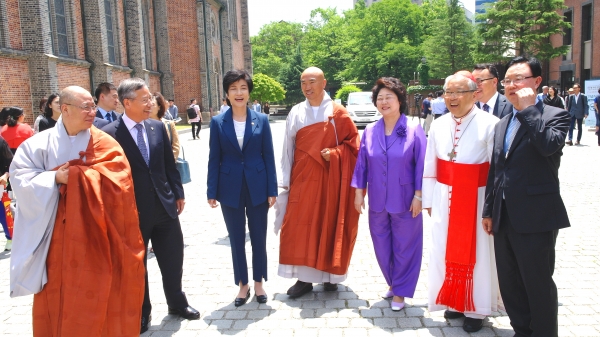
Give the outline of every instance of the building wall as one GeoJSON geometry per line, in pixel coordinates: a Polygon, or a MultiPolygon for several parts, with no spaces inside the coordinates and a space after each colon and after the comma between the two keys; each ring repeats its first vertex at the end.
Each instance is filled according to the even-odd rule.
{"type": "Polygon", "coordinates": [[[117,85],[126,78],[133,76],[144,78],[152,91],[161,91],[168,98],[174,98],[181,111],[183,117],[190,98],[197,98],[206,111],[219,108],[220,89],[223,72],[235,68],[251,68],[251,53],[248,34],[247,0],[110,0],[114,34],[115,60],[109,60],[107,19],[105,15],[105,2],[100,0],[63,0],[66,16],[68,55],[58,55],[58,42],[53,0],[1,0],[0,17],[8,19],[0,24],[0,107],[12,105],[22,106],[29,116],[26,120],[33,121],[32,111],[36,117],[39,112],[37,106],[40,98],[72,85],[78,85],[92,92],[100,82],[110,82],[117,85]],[[214,40],[208,35],[213,27],[217,34],[214,40]],[[213,26],[207,19],[213,17],[213,26]],[[148,34],[144,33],[143,26],[147,28],[148,34]],[[232,20],[238,21],[230,26],[232,20]]]}
{"type": "MultiPolygon", "coordinates": [[[[18,59],[0,56],[0,62],[1,66],[0,75],[0,107],[13,106],[18,106],[24,109],[24,113],[26,117],[26,121],[33,121],[30,86],[30,83],[28,73],[28,62],[24,59],[18,59]]],[[[38,103],[41,97],[37,99],[38,103]]]]}
{"type": "MultiPolygon", "coordinates": [[[[549,76],[548,84],[557,87],[562,91],[570,87],[574,83],[580,83],[583,90],[584,80],[582,72],[583,66],[583,47],[582,16],[583,12],[582,7],[591,4],[592,6],[592,27],[591,46],[592,50],[590,74],[591,79],[600,79],[600,0],[583,1],[579,0],[565,0],[566,10],[558,12],[562,15],[567,12],[572,12],[571,52],[565,57],[557,57],[549,62],[549,76]],[[572,70],[572,78],[567,78],[563,76],[572,70]]],[[[556,35],[551,38],[551,43],[555,46],[563,46],[563,36],[556,35]]]]}

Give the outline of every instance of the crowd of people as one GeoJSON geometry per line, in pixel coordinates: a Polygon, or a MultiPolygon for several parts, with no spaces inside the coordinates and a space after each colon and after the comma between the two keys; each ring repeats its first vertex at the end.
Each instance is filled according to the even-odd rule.
{"type": "MultiPolygon", "coordinates": [[[[393,311],[401,311],[415,292],[423,256],[423,209],[433,220],[428,272],[428,310],[444,310],[445,319],[464,318],[463,330],[476,333],[502,300],[517,336],[558,336],[558,298],[553,276],[558,229],[569,227],[569,219],[560,194],[558,174],[563,147],[571,141],[574,124],[578,124],[578,144],[581,138],[581,119],[587,117],[587,101],[576,84],[564,104],[554,87],[536,95],[542,81],[540,64],[535,58],[513,57],[501,81],[494,66],[485,64],[447,76],[442,91],[427,97],[425,126],[408,118],[406,85],[394,77],[380,77],[372,90],[372,100],[383,118],[367,126],[361,138],[346,109],[327,94],[325,74],[317,67],[306,68],[298,80],[306,100],[292,107],[286,121],[281,160],[281,174],[278,178],[270,123],[257,101],[249,108],[253,79],[245,70],[231,70],[223,76],[224,103],[219,114],[211,118],[206,199],[212,209],[220,206],[231,246],[234,283],[239,289],[233,302],[236,307],[245,305],[252,297],[245,251],[246,223],[250,233],[254,293],[257,303],[267,303],[267,214],[272,206],[275,210],[275,231],[280,234],[278,276],[297,280],[286,292],[293,299],[311,292],[315,283],[322,283],[324,291],[337,291],[338,284],[346,280],[358,231],[358,222],[368,196],[368,223],[377,261],[388,288],[381,291],[393,311]],[[497,91],[498,82],[504,87],[504,95],[497,91]]],[[[47,98],[37,132],[23,122],[23,110],[15,107],[1,110],[0,184],[11,178],[15,195],[29,201],[17,203],[11,262],[11,297],[34,294],[33,321],[34,335],[85,335],[89,334],[133,336],[148,331],[152,314],[146,265],[150,241],[160,270],[169,313],[196,320],[201,315],[189,304],[182,287],[184,245],[179,216],[185,208],[185,192],[175,163],[181,146],[173,119],[178,110],[158,92],[152,93],[141,78],[123,80],[117,87],[109,83],[100,83],[93,96],[81,87],[71,86],[47,98]],[[124,113],[116,112],[120,102],[124,113]]],[[[194,98],[187,108],[191,123],[200,123],[202,114],[194,98]]],[[[199,138],[200,125],[193,125],[192,138],[199,138]]]]}

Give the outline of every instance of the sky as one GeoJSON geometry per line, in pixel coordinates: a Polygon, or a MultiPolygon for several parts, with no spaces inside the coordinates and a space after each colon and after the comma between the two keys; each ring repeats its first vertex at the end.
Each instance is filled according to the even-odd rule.
{"type": "MultiPolygon", "coordinates": [[[[250,36],[256,36],[262,26],[273,21],[293,21],[303,23],[307,21],[310,17],[310,12],[314,9],[321,7],[336,7],[339,13],[349,9],[353,8],[353,0],[248,0],[249,22],[250,36]]],[[[462,0],[466,8],[474,13],[475,4],[475,0],[462,0]]]]}

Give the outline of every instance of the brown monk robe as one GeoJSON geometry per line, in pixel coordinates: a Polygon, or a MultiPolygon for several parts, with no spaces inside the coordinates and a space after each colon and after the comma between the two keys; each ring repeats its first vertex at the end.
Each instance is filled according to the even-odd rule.
{"type": "Polygon", "coordinates": [[[46,264],[48,281],[43,290],[34,296],[33,315],[33,332],[35,337],[56,336],[138,336],[140,331],[141,309],[144,293],[144,246],[139,228],[137,211],[130,166],[119,144],[110,136],[92,126],[90,141],[85,153],[80,153],[86,159],[70,161],[68,184],[62,185],[55,224],[46,264]]]}
{"type": "Polygon", "coordinates": [[[322,122],[301,128],[296,135],[294,158],[290,183],[290,195],[281,230],[280,247],[280,264],[306,266],[333,274],[342,275],[347,273],[357,234],[359,214],[353,206],[355,189],[350,186],[360,141],[357,130],[344,107],[334,103],[333,117],[326,122],[322,122]],[[330,148],[330,161],[323,160],[321,149],[330,148]]]}

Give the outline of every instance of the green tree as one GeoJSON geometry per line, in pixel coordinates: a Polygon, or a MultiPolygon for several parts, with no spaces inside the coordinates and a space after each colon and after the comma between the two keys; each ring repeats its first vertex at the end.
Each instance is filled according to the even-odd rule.
{"type": "Polygon", "coordinates": [[[304,57],[306,64],[310,66],[315,66],[319,68],[323,71],[328,82],[328,87],[331,91],[335,91],[341,87],[341,80],[339,74],[345,67],[351,57],[346,49],[349,37],[345,19],[341,16],[337,14],[336,9],[332,8],[325,9],[319,8],[311,12],[311,17],[306,26],[306,33],[302,42],[304,57]]]}
{"type": "Polygon", "coordinates": [[[263,102],[272,102],[283,101],[285,98],[285,90],[281,84],[274,79],[264,74],[258,73],[253,76],[253,83],[254,87],[251,96],[251,100],[257,100],[262,103],[263,102]]]}
{"type": "Polygon", "coordinates": [[[505,61],[517,55],[533,55],[542,60],[548,60],[566,54],[569,46],[554,47],[550,42],[550,36],[557,34],[564,35],[564,29],[570,28],[570,24],[564,21],[563,16],[559,15],[556,11],[566,8],[563,0],[499,0],[492,6],[488,7],[486,13],[477,16],[477,20],[482,22],[477,27],[478,43],[475,57],[478,62],[500,62],[505,61]]]}
{"type": "Polygon", "coordinates": [[[352,56],[340,77],[346,80],[359,81],[370,83],[383,76],[391,76],[399,78],[405,82],[412,79],[422,56],[421,44],[422,40],[423,14],[421,8],[408,0],[383,0],[365,8],[357,4],[354,10],[346,13],[348,20],[348,29],[351,35],[348,44],[348,53],[352,56]]]}
{"type": "Polygon", "coordinates": [[[349,94],[353,92],[361,92],[362,90],[356,86],[354,85],[345,85],[338,90],[335,96],[336,99],[340,99],[343,102],[347,102],[349,94]]]}
{"type": "Polygon", "coordinates": [[[290,57],[280,71],[278,79],[286,91],[285,104],[292,105],[300,102],[305,99],[300,86],[300,77],[305,68],[303,57],[299,46],[297,47],[294,54],[290,57]]]}
{"type": "Polygon", "coordinates": [[[304,36],[303,24],[299,23],[292,23],[283,21],[272,22],[261,27],[258,35],[251,37],[253,60],[253,69],[255,73],[262,73],[271,77],[276,78],[290,56],[293,55],[294,51],[300,44],[304,36]]]}
{"type": "Polygon", "coordinates": [[[444,16],[433,21],[433,26],[438,28],[432,31],[432,35],[424,42],[424,51],[430,67],[430,76],[436,78],[442,78],[459,70],[464,69],[471,69],[473,65],[473,60],[471,56],[472,46],[474,42],[472,25],[467,21],[462,4],[457,0],[449,0],[446,4],[446,12],[444,16]]]}

